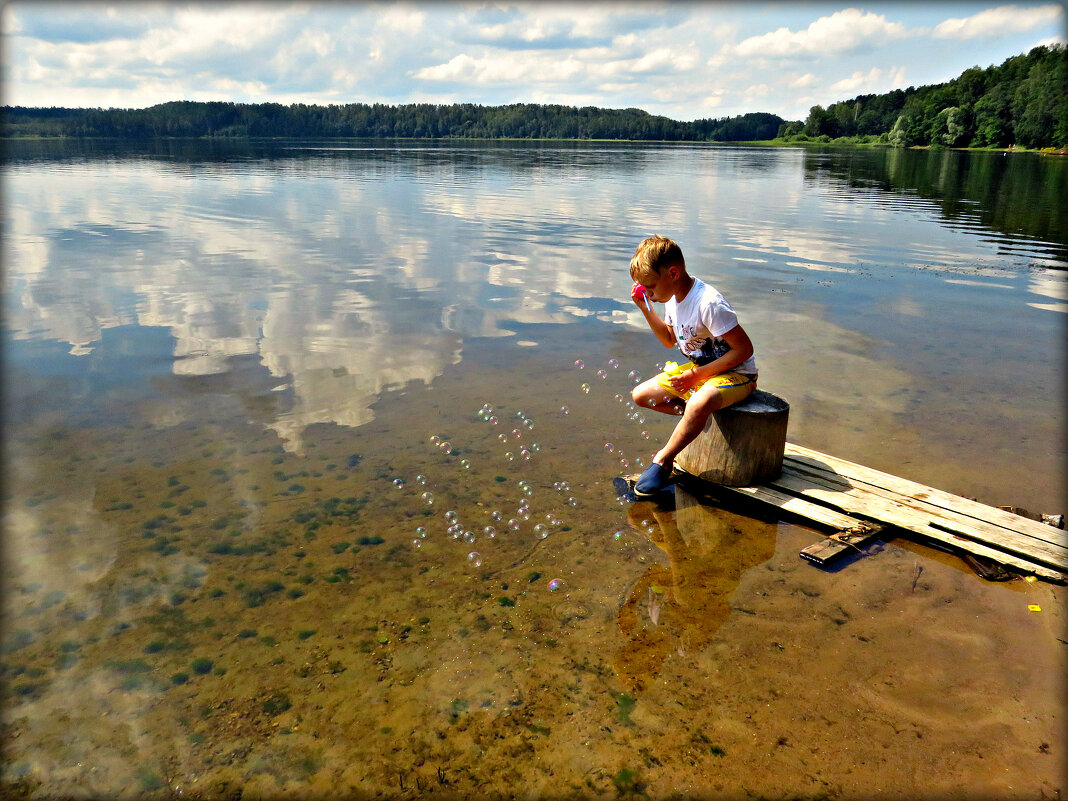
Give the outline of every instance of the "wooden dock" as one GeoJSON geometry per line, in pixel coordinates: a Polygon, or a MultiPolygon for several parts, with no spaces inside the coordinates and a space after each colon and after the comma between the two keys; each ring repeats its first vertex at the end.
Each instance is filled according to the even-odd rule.
{"type": "Polygon", "coordinates": [[[760,486],[716,488],[753,499],[834,530],[827,540],[804,550],[800,556],[824,565],[841,553],[890,530],[945,544],[958,552],[1002,565],[1015,572],[1060,582],[1068,581],[1068,535],[1063,529],[816,451],[787,443],[781,476],[760,486]]]}

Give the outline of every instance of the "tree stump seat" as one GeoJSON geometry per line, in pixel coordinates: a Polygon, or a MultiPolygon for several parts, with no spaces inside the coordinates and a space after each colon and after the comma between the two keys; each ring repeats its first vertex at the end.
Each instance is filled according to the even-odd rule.
{"type": "Polygon", "coordinates": [[[756,389],[745,400],[711,414],[703,431],[675,457],[675,465],[681,470],[705,481],[730,486],[754,486],[776,479],[781,473],[785,449],[789,404],[779,396],[756,389]]]}

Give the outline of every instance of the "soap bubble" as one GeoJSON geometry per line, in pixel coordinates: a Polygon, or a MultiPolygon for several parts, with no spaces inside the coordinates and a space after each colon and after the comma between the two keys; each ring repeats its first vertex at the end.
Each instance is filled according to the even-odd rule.
{"type": "Polygon", "coordinates": [[[605,451],[610,453],[614,452],[615,449],[613,444],[609,442],[610,443],[605,443],[604,447],[605,451]]]}
{"type": "Polygon", "coordinates": [[[502,433],[498,435],[499,442],[506,443],[508,439],[507,435],[503,433],[502,433]]]}
{"type": "Polygon", "coordinates": [[[618,541],[622,539],[624,535],[624,531],[622,530],[618,530],[613,535],[614,539],[618,541]]]}
{"type": "Polygon", "coordinates": [[[645,423],[645,419],[643,415],[639,414],[635,418],[637,423],[641,425],[645,423]]]}
{"type": "Polygon", "coordinates": [[[504,455],[505,459],[510,462],[514,460],[514,454],[511,452],[506,452],[504,455]]]}
{"type": "Polygon", "coordinates": [[[608,364],[612,369],[618,368],[619,364],[618,360],[617,360],[613,358],[609,360],[608,364]]]}
{"type": "Polygon", "coordinates": [[[436,446],[440,444],[441,440],[437,435],[432,435],[430,438],[431,445],[432,444],[436,446]]]}
{"type": "Polygon", "coordinates": [[[540,452],[540,445],[536,442],[532,442],[530,448],[534,453],[540,452]]]}
{"type": "Polygon", "coordinates": [[[619,394],[615,394],[615,400],[618,402],[623,403],[625,399],[624,399],[623,395],[619,394]]]}
{"type": "Polygon", "coordinates": [[[474,567],[480,567],[482,564],[482,558],[480,554],[476,551],[472,551],[467,555],[467,559],[468,563],[474,567]]]}
{"type": "Polygon", "coordinates": [[[627,376],[636,384],[640,382],[641,378],[640,373],[636,370],[632,370],[627,376]]]}
{"type": "Polygon", "coordinates": [[[528,418],[523,421],[523,426],[529,430],[533,430],[534,424],[532,420],[528,418]]]}
{"type": "Polygon", "coordinates": [[[426,538],[427,534],[427,530],[425,526],[418,526],[415,530],[417,537],[421,539],[426,538]]]}
{"type": "Polygon", "coordinates": [[[587,394],[589,393],[591,388],[589,384],[587,383],[583,383],[580,388],[583,393],[587,394]]]}
{"type": "Polygon", "coordinates": [[[607,378],[607,371],[603,369],[602,369],[597,372],[598,377],[604,380],[607,378]]]}
{"type": "Polygon", "coordinates": [[[520,419],[525,419],[526,417],[525,413],[521,410],[517,411],[516,416],[520,419]]]}
{"type": "Polygon", "coordinates": [[[517,486],[521,489],[527,486],[528,482],[524,479],[521,479],[517,481],[517,486]]]}
{"type": "Polygon", "coordinates": [[[423,541],[420,539],[414,539],[413,542],[413,546],[418,549],[422,547],[423,541]]]}
{"type": "Polygon", "coordinates": [[[453,510],[449,510],[444,513],[444,518],[448,523],[453,524],[457,522],[458,518],[458,514],[453,510]]]}
{"type": "Polygon", "coordinates": [[[511,530],[516,531],[520,530],[520,524],[519,520],[515,518],[508,519],[508,525],[511,530]]]}
{"type": "Polygon", "coordinates": [[[558,592],[562,590],[566,589],[566,583],[561,579],[552,579],[548,584],[548,588],[550,592],[558,592]]]}
{"type": "Polygon", "coordinates": [[[531,516],[530,510],[525,508],[517,512],[518,517],[524,520],[529,520],[531,516]]]}
{"type": "Polygon", "coordinates": [[[489,418],[489,422],[494,425],[497,425],[499,421],[497,417],[496,416],[492,416],[489,418]]]}
{"type": "Polygon", "coordinates": [[[575,361],[574,364],[578,369],[583,369],[585,365],[584,366],[584,362],[580,359],[575,361]]]}
{"type": "Polygon", "coordinates": [[[495,538],[497,534],[497,529],[493,526],[486,526],[483,530],[484,535],[490,538],[495,538]]]}
{"type": "Polygon", "coordinates": [[[534,533],[541,539],[545,539],[548,535],[548,528],[545,524],[539,523],[534,526],[534,533]]]}
{"type": "Polygon", "coordinates": [[[618,461],[620,461],[620,465],[625,468],[629,467],[629,463],[627,459],[623,458],[622,458],[618,461]]]}
{"type": "Polygon", "coordinates": [[[432,505],[434,502],[434,497],[433,493],[429,492],[425,492],[421,494],[421,499],[428,505],[432,505]]]}
{"type": "Polygon", "coordinates": [[[560,406],[560,410],[562,414],[567,415],[569,414],[569,410],[567,406],[560,406]]]}
{"type": "Polygon", "coordinates": [[[397,478],[392,482],[395,487],[399,489],[404,489],[405,483],[402,478],[397,478]]]}
{"type": "Polygon", "coordinates": [[[641,438],[647,440],[651,437],[648,431],[644,430],[640,433],[641,438]]]}
{"type": "Polygon", "coordinates": [[[421,485],[426,485],[427,479],[425,475],[420,474],[416,476],[416,482],[421,485]]]}
{"type": "Polygon", "coordinates": [[[529,461],[532,457],[530,450],[524,447],[520,451],[522,458],[529,461]]]}
{"type": "Polygon", "coordinates": [[[571,506],[577,506],[577,501],[574,497],[571,497],[567,498],[566,503],[571,506]]]}
{"type": "Polygon", "coordinates": [[[501,511],[495,510],[490,513],[490,518],[496,522],[500,522],[502,520],[502,516],[501,511]]]}
{"type": "Polygon", "coordinates": [[[476,541],[476,536],[472,530],[468,530],[463,532],[463,538],[465,542],[472,543],[476,541]]]}
{"type": "Polygon", "coordinates": [[[511,433],[514,438],[519,439],[521,436],[521,431],[518,429],[513,429],[511,433]]]}
{"type": "Polygon", "coordinates": [[[444,454],[448,455],[452,450],[452,446],[450,442],[445,441],[440,444],[440,449],[444,454]]]}
{"type": "Polygon", "coordinates": [[[457,538],[459,534],[461,534],[463,530],[462,526],[458,523],[453,523],[447,527],[447,533],[451,534],[453,538],[457,538]]]}
{"type": "Polygon", "coordinates": [[[635,465],[639,467],[644,467],[644,462],[642,458],[638,456],[635,460],[635,465]]]}
{"type": "Polygon", "coordinates": [[[463,469],[470,469],[471,463],[470,465],[470,461],[466,459],[462,459],[460,462],[460,467],[463,469]]]}

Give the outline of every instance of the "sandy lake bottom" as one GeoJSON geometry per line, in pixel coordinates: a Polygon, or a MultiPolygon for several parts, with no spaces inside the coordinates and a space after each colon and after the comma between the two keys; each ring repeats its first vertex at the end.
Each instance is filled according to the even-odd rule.
{"type": "MultiPolygon", "coordinates": [[[[4,783],[9,794],[31,798],[618,798],[1060,798],[1066,785],[1064,588],[1044,582],[985,583],[953,556],[899,539],[873,544],[834,572],[821,570],[797,558],[821,534],[801,525],[713,504],[677,489],[675,509],[619,504],[610,480],[653,449],[639,432],[666,433],[666,420],[634,421],[613,393],[626,392],[625,364],[601,383],[595,373],[610,353],[594,355],[581,375],[554,355],[529,352],[526,378],[472,343],[463,362],[433,382],[384,393],[371,421],[356,429],[313,424],[288,449],[264,421],[284,418],[285,397],[233,373],[167,384],[167,400],[103,398],[82,423],[45,401],[9,433],[5,508],[4,783]],[[450,510],[463,526],[457,540],[447,531],[450,510]],[[486,402],[497,423],[475,415],[486,402]]],[[[816,422],[801,417],[793,439],[820,447],[816,422]]],[[[43,378],[25,397],[57,398],[43,378]]],[[[966,457],[941,469],[967,474],[966,457]]]]}

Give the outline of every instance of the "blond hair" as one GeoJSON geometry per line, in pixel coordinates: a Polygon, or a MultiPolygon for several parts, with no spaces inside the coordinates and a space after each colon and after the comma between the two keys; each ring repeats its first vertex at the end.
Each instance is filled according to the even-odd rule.
{"type": "Polygon", "coordinates": [[[638,245],[630,262],[630,275],[633,280],[639,283],[647,282],[655,276],[660,274],[663,270],[672,266],[678,266],[685,272],[686,266],[682,251],[678,244],[670,238],[660,235],[653,235],[645,239],[638,245]]]}

